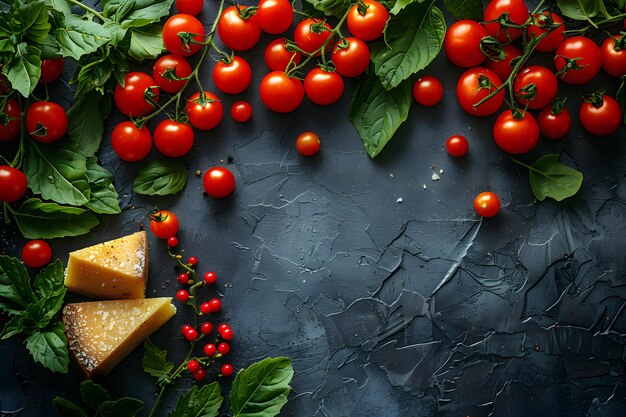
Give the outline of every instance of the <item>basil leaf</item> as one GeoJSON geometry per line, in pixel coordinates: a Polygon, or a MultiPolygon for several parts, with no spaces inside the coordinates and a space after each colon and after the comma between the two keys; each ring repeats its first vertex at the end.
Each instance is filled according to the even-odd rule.
{"type": "Polygon", "coordinates": [[[371,59],[374,64],[375,72],[380,78],[383,85],[387,91],[396,87],[402,82],[418,71],[424,69],[438,54],[441,48],[446,31],[446,26],[443,14],[437,7],[433,6],[434,0],[423,3],[414,3],[407,7],[399,14],[391,18],[386,29],[385,40],[379,42],[372,46],[371,59]]]}
{"type": "Polygon", "coordinates": [[[316,9],[322,12],[326,15],[331,15],[337,17],[341,17],[345,12],[351,4],[350,0],[303,0],[312,5],[316,9]]]}
{"type": "Polygon", "coordinates": [[[64,283],[64,271],[62,263],[57,259],[55,262],[50,264],[41,270],[35,278],[32,289],[35,295],[40,299],[55,297],[60,294],[64,295],[66,290],[64,283]]]}
{"type": "Polygon", "coordinates": [[[616,99],[620,105],[622,110],[623,118],[623,123],[626,124],[626,75],[621,77],[621,83],[616,95],[616,99]]]}
{"type": "Polygon", "coordinates": [[[603,7],[602,0],[557,0],[557,4],[560,9],[562,14],[576,20],[589,20],[598,15],[603,7]]]}
{"type": "Polygon", "coordinates": [[[117,192],[113,184],[113,176],[105,169],[97,164],[97,157],[91,157],[87,159],[87,177],[89,181],[90,189],[90,200],[85,206],[96,213],[103,214],[119,214],[121,211],[119,205],[117,192]]]}
{"type": "MultiPolygon", "coordinates": [[[[21,312],[14,316],[7,322],[0,335],[0,339],[4,340],[14,336],[18,334],[22,334],[29,335],[33,333],[38,330],[37,323],[25,312],[21,312]]],[[[33,304],[28,307],[30,308],[33,304]]]]}
{"type": "Polygon", "coordinates": [[[37,85],[41,71],[41,62],[40,51],[36,48],[32,46],[28,46],[27,42],[23,42],[18,45],[15,53],[3,67],[2,72],[7,78],[11,84],[12,88],[16,90],[25,97],[28,97],[37,85]]]}
{"type": "Polygon", "coordinates": [[[158,21],[163,17],[168,15],[174,0],[168,0],[156,2],[153,0],[135,0],[132,4],[132,9],[126,4],[127,0],[110,0],[102,2],[104,15],[112,18],[116,21],[121,23],[124,28],[137,27],[142,27],[158,21]]]}
{"type": "Polygon", "coordinates": [[[44,2],[33,2],[24,4],[19,7],[14,15],[14,18],[18,18],[22,24],[22,30],[27,38],[34,42],[42,42],[49,33],[51,26],[48,19],[48,12],[44,2]]]}
{"type": "Polygon", "coordinates": [[[154,25],[148,27],[135,29],[131,31],[131,37],[129,54],[134,60],[141,61],[148,59],[154,59],[165,50],[165,49],[162,37],[162,26],[158,25],[154,25]]]}
{"type": "Polygon", "coordinates": [[[44,0],[44,3],[48,6],[53,10],[61,13],[66,16],[71,14],[71,10],[67,1],[65,0],[44,0]]]}
{"type": "Polygon", "coordinates": [[[4,311],[11,315],[17,314],[26,308],[28,304],[35,301],[31,287],[28,273],[23,263],[14,258],[2,255],[0,255],[0,308],[4,311]]]}
{"type": "Polygon", "coordinates": [[[185,395],[178,400],[175,410],[169,417],[214,417],[219,415],[219,410],[223,401],[220,391],[221,391],[220,385],[216,382],[203,386],[200,390],[196,385],[185,395]]]}
{"type": "Polygon", "coordinates": [[[358,132],[365,146],[367,152],[371,158],[376,157],[382,150],[402,123],[406,120],[413,101],[410,87],[407,82],[392,90],[386,92],[377,76],[372,73],[370,68],[369,73],[360,80],[353,95],[350,107],[350,119],[358,132]]]}
{"type": "Polygon", "coordinates": [[[396,15],[402,10],[409,5],[415,2],[417,2],[421,3],[427,0],[396,0],[388,3],[387,2],[387,6],[391,9],[389,11],[391,15],[396,15]]]}
{"type": "Polygon", "coordinates": [[[67,342],[61,321],[57,323],[45,331],[35,332],[26,339],[26,346],[35,361],[40,363],[45,367],[53,372],[63,373],[67,373],[69,362],[69,354],[66,346],[67,342]]]}
{"type": "Polygon", "coordinates": [[[98,410],[104,402],[109,400],[110,395],[106,389],[90,380],[86,380],[81,383],[80,388],[81,397],[83,402],[89,407],[95,410],[98,410]]]}
{"type": "Polygon", "coordinates": [[[95,89],[98,92],[103,96],[106,92],[106,85],[109,80],[114,69],[115,65],[109,58],[111,53],[109,48],[101,48],[96,52],[80,60],[80,67],[69,82],[72,84],[78,84],[75,96],[80,98],[95,89]]]}
{"type": "Polygon", "coordinates": [[[182,162],[178,161],[154,160],[140,170],[133,184],[133,191],[139,194],[148,195],[165,195],[176,194],[184,188],[187,182],[188,177],[187,170],[182,162]]]}
{"type": "Polygon", "coordinates": [[[583,175],[582,173],[559,162],[559,155],[555,154],[549,154],[542,157],[531,166],[515,161],[529,169],[529,177],[532,190],[535,196],[539,201],[543,201],[547,196],[557,201],[561,201],[576,194],[580,188],[583,180],[583,175]]]}
{"type": "Polygon", "coordinates": [[[291,389],[289,385],[294,374],[290,359],[283,357],[277,358],[268,358],[240,371],[237,375],[231,388],[230,399],[233,417],[269,417],[278,415],[282,407],[286,404],[288,395],[291,389]]]}
{"type": "Polygon", "coordinates": [[[154,345],[148,337],[144,343],[144,353],[142,365],[143,365],[143,370],[150,375],[158,379],[157,384],[159,385],[168,384],[170,381],[169,374],[174,367],[173,363],[167,361],[167,351],[161,349],[154,345]]]}
{"type": "Polygon", "coordinates": [[[124,397],[114,401],[105,401],[98,410],[98,415],[102,417],[135,417],[142,409],[144,404],[140,400],[128,397],[124,397]]]}
{"type": "Polygon", "coordinates": [[[95,52],[98,48],[111,40],[111,34],[101,25],[90,20],[85,20],[75,15],[70,15],[65,17],[63,26],[58,28],[54,33],[60,47],[60,51],[63,56],[72,58],[78,60],[84,55],[95,52]]]}
{"type": "Polygon", "coordinates": [[[67,400],[60,397],[55,397],[52,401],[55,406],[64,416],[71,417],[87,417],[84,411],[79,407],[67,400]]]}
{"type": "Polygon", "coordinates": [[[459,20],[467,19],[479,21],[483,20],[483,5],[481,0],[444,0],[444,4],[447,9],[453,16],[459,20]]]}
{"type": "Polygon", "coordinates": [[[63,206],[53,203],[45,203],[36,198],[31,198],[22,204],[17,211],[12,212],[14,218],[23,236],[30,239],[50,239],[59,237],[76,236],[81,235],[86,233],[100,223],[98,219],[91,211],[77,207],[63,206]]]}
{"type": "Polygon", "coordinates": [[[67,136],[75,144],[75,148],[86,157],[94,156],[98,150],[103,136],[104,128],[104,121],[108,115],[111,105],[110,97],[92,91],[79,98],[67,113],[69,124],[67,136]]]}

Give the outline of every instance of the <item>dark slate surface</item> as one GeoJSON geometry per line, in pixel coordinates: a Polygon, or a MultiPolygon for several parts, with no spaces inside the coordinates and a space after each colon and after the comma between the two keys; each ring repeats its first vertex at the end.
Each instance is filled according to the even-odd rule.
{"type": "MultiPolygon", "coordinates": [[[[292,358],[295,372],[290,400],[281,416],[479,416],[614,417],[626,415],[626,387],[624,380],[626,333],[626,180],[626,127],[607,139],[589,137],[576,122],[566,140],[552,142],[542,139],[536,150],[521,159],[529,162],[546,153],[561,153],[584,173],[586,182],[578,195],[564,202],[534,202],[525,171],[496,147],[490,135],[494,117],[479,120],[462,113],[453,91],[461,70],[450,65],[442,53],[427,72],[442,77],[446,91],[443,102],[435,108],[412,108],[408,121],[375,162],[369,159],[347,117],[353,82],[349,81],[342,101],[325,109],[306,102],[292,115],[278,115],[266,110],[258,100],[257,87],[266,70],[261,57],[270,37],[264,36],[259,47],[242,55],[254,65],[254,83],[243,95],[223,98],[226,110],[237,99],[251,100],[255,113],[251,121],[240,126],[227,115],[216,131],[197,134],[194,150],[185,159],[191,173],[224,163],[234,172],[238,183],[235,195],[221,202],[203,196],[201,178],[192,174],[183,194],[166,198],[148,198],[132,195],[132,179],[142,164],[120,163],[107,143],[111,128],[123,118],[113,113],[99,158],[114,173],[124,212],[84,237],[53,241],[54,255],[66,261],[68,251],[139,230],[147,225],[149,211],[155,207],[174,210],[181,220],[181,248],[200,259],[198,271],[215,270],[225,306],[218,321],[229,321],[236,334],[230,359],[237,370],[263,357],[283,355],[292,358]],[[472,210],[473,197],[485,189],[498,192],[504,205],[498,217],[481,221],[472,210]],[[323,149],[315,158],[302,158],[293,147],[296,136],[307,129],[319,133],[323,149]],[[470,155],[455,161],[444,152],[444,139],[457,132],[469,137],[470,155]]],[[[76,399],[81,376],[74,365],[68,375],[52,375],[33,363],[18,339],[0,342],[0,407],[4,416],[57,416],[50,399],[57,395],[76,399]]],[[[156,392],[151,379],[141,372],[142,349],[138,349],[107,377],[97,380],[116,395],[136,396],[151,404],[156,392]]],[[[173,295],[178,288],[172,263],[165,255],[164,243],[150,236],[150,276],[148,296],[173,295]]],[[[152,338],[179,359],[188,347],[177,331],[191,316],[182,310],[152,338]]],[[[560,85],[560,95],[570,95],[568,107],[576,119],[580,93],[605,88],[614,93],[618,82],[603,76],[581,89],[560,85]]],[[[2,250],[13,255],[22,244],[12,227],[2,228],[2,250]]],[[[158,416],[167,416],[184,388],[192,385],[188,378],[167,395],[158,416]]],[[[215,6],[203,13],[204,22],[213,18],[215,6]]],[[[203,77],[209,90],[215,91],[205,69],[203,77]]]]}

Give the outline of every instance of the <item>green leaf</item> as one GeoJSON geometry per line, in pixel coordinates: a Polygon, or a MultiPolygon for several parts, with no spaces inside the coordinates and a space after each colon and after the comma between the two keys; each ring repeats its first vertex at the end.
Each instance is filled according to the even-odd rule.
{"type": "Polygon", "coordinates": [[[580,188],[583,180],[583,175],[582,173],[559,162],[559,155],[555,154],[549,154],[540,158],[531,166],[521,164],[529,169],[529,177],[532,190],[535,196],[539,201],[543,201],[547,196],[557,201],[561,201],[576,194],[580,188]]]}
{"type": "Polygon", "coordinates": [[[368,74],[360,80],[354,93],[350,107],[350,119],[358,132],[365,146],[367,152],[371,158],[376,157],[382,150],[402,123],[406,120],[413,101],[410,85],[406,82],[398,87],[389,91],[384,89],[378,77],[373,74],[370,67],[368,74]]]}
{"type": "Polygon", "coordinates": [[[143,370],[150,375],[158,379],[157,384],[160,385],[166,384],[170,382],[169,378],[169,374],[174,367],[173,363],[167,361],[167,351],[159,348],[152,343],[149,338],[144,343],[143,370]]]}
{"type": "Polygon", "coordinates": [[[45,367],[53,372],[63,373],[67,373],[69,362],[69,354],[66,346],[67,342],[61,322],[57,322],[54,326],[50,327],[47,331],[35,332],[26,339],[26,346],[35,361],[40,363],[45,367]]]}
{"type": "Polygon", "coordinates": [[[22,24],[22,28],[27,38],[34,42],[42,42],[49,33],[51,26],[48,20],[48,12],[45,3],[41,2],[32,2],[21,5],[14,16],[17,16],[20,20],[22,24]]]}
{"type": "Polygon", "coordinates": [[[383,86],[388,90],[396,87],[402,82],[418,71],[426,68],[438,54],[441,48],[446,31],[446,26],[443,14],[437,7],[433,6],[435,1],[431,0],[425,3],[413,3],[396,16],[392,17],[388,23],[386,31],[385,41],[381,41],[372,46],[371,57],[376,73],[380,78],[383,86]]]}
{"type": "Polygon", "coordinates": [[[64,416],[71,417],[87,417],[84,411],[79,407],[67,400],[63,398],[59,397],[55,397],[52,401],[57,408],[64,416]]]}
{"type": "Polygon", "coordinates": [[[322,12],[326,15],[338,17],[341,17],[351,5],[350,0],[303,0],[310,4],[316,9],[322,12]]]}
{"type": "Polygon", "coordinates": [[[158,25],[154,25],[146,28],[138,28],[131,31],[131,40],[129,53],[132,58],[138,61],[142,61],[148,59],[154,59],[165,50],[161,34],[162,32],[162,26],[158,25]]]}
{"type": "Polygon", "coordinates": [[[117,192],[113,184],[113,178],[111,174],[97,163],[97,157],[91,157],[87,159],[87,175],[91,191],[90,196],[90,200],[85,206],[96,213],[103,214],[119,214],[121,211],[119,205],[117,192]]]}
{"type": "Polygon", "coordinates": [[[175,410],[169,417],[214,417],[219,415],[219,410],[223,401],[220,386],[217,382],[206,385],[199,389],[196,385],[185,395],[178,400],[175,410]]]}
{"type": "Polygon", "coordinates": [[[59,44],[61,54],[66,57],[70,57],[76,60],[80,59],[84,55],[94,52],[101,46],[105,44],[111,40],[111,34],[101,25],[90,20],[85,20],[75,15],[65,16],[63,27],[57,28],[54,34],[59,44]]]}
{"type": "Polygon", "coordinates": [[[64,285],[64,269],[62,264],[58,259],[55,262],[50,264],[41,270],[37,275],[33,283],[33,293],[40,299],[44,299],[58,296],[60,293],[64,296],[66,289],[64,285]]]}
{"type": "Polygon", "coordinates": [[[557,4],[560,9],[562,14],[576,20],[591,20],[591,18],[595,17],[601,12],[604,7],[601,0],[558,0],[557,4]]]}
{"type": "Polygon", "coordinates": [[[387,4],[390,8],[389,12],[393,15],[396,15],[402,10],[409,5],[416,2],[422,3],[423,2],[427,0],[396,0],[388,3],[387,4]]]}
{"type": "Polygon", "coordinates": [[[75,148],[86,157],[94,156],[98,150],[103,136],[104,128],[104,122],[110,110],[111,104],[109,95],[105,96],[97,92],[92,91],[79,98],[67,113],[69,124],[67,136],[76,145],[75,148]]]}
{"type": "Polygon", "coordinates": [[[90,380],[86,380],[81,383],[80,388],[81,397],[83,402],[89,407],[95,410],[98,410],[104,402],[109,400],[110,395],[106,389],[90,380]]]}
{"type": "Polygon", "coordinates": [[[289,385],[294,374],[290,359],[283,357],[277,358],[268,358],[240,371],[237,375],[231,388],[230,399],[233,417],[270,417],[278,415],[282,407],[286,404],[291,387],[289,385]]]}
{"type": "Polygon", "coordinates": [[[111,52],[109,48],[101,48],[96,52],[80,60],[80,67],[70,81],[70,83],[78,85],[75,96],[79,98],[94,90],[102,95],[107,94],[106,85],[117,66],[110,60],[111,52]]]}
{"type": "MultiPolygon", "coordinates": [[[[24,334],[29,335],[38,330],[37,323],[25,312],[20,312],[15,315],[7,322],[2,331],[0,335],[0,339],[4,340],[14,336],[18,334],[24,334]]],[[[34,305],[30,304],[29,308],[34,305]]]]}
{"type": "Polygon", "coordinates": [[[71,13],[71,9],[69,6],[68,2],[65,0],[44,0],[44,3],[52,9],[61,13],[64,15],[70,15],[71,13]]]}
{"type": "Polygon", "coordinates": [[[2,255],[0,255],[0,308],[11,315],[19,313],[35,300],[31,287],[28,273],[23,263],[14,258],[2,255]]]}
{"type": "Polygon", "coordinates": [[[184,188],[187,182],[188,176],[187,170],[181,161],[155,160],[150,162],[143,168],[139,172],[133,183],[133,191],[139,194],[148,195],[165,195],[176,194],[184,188]]]}
{"type": "Polygon", "coordinates": [[[483,5],[481,0],[444,0],[444,4],[447,9],[452,15],[459,20],[467,19],[479,21],[483,20],[483,5]]]}
{"type": "Polygon", "coordinates": [[[50,239],[54,238],[81,235],[86,233],[99,224],[99,220],[93,213],[88,210],[77,207],[63,206],[53,203],[45,203],[36,198],[31,198],[22,204],[17,211],[12,212],[14,218],[23,236],[30,239],[50,239]]]}
{"type": "Polygon", "coordinates": [[[99,416],[104,417],[135,417],[142,410],[144,403],[137,399],[128,397],[124,397],[114,401],[105,401],[99,409],[99,416]]]}
{"type": "Polygon", "coordinates": [[[11,84],[12,88],[16,90],[25,97],[28,97],[37,85],[40,76],[41,68],[41,60],[40,51],[36,48],[32,46],[28,46],[25,41],[17,45],[16,53],[11,57],[7,64],[2,68],[2,72],[7,78],[11,84]]]}
{"type": "Polygon", "coordinates": [[[123,28],[138,27],[142,27],[158,21],[163,17],[168,15],[174,0],[168,0],[156,2],[153,0],[135,0],[132,4],[132,9],[126,4],[128,0],[108,0],[103,2],[103,12],[105,16],[110,17],[116,21],[121,23],[123,28]]]}
{"type": "Polygon", "coordinates": [[[626,75],[621,77],[621,83],[616,95],[616,99],[620,105],[622,110],[623,118],[623,123],[626,124],[626,75]]]}

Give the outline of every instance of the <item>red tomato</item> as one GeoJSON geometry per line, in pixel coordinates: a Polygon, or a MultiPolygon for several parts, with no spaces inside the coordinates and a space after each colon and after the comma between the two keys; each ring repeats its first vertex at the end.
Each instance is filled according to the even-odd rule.
{"type": "Polygon", "coordinates": [[[238,11],[236,6],[231,6],[224,10],[218,22],[218,34],[224,45],[232,49],[241,51],[250,49],[258,43],[261,35],[261,28],[257,22],[257,18],[255,14],[247,17],[245,12],[246,6],[238,5],[239,9],[242,13],[238,11]],[[241,15],[246,16],[245,20],[241,15]]]}
{"type": "Polygon", "coordinates": [[[40,80],[38,80],[44,84],[48,84],[56,80],[62,75],[64,68],[64,61],[63,57],[52,59],[46,59],[42,60],[40,80]]]}
{"type": "Polygon", "coordinates": [[[431,107],[437,104],[442,99],[443,93],[443,87],[439,79],[433,76],[424,76],[417,80],[413,87],[413,96],[416,101],[423,106],[431,107]]]}
{"type": "Polygon", "coordinates": [[[50,143],[56,141],[66,134],[68,127],[68,120],[65,110],[59,105],[52,102],[40,101],[32,104],[28,109],[26,115],[26,129],[30,136],[41,143],[50,143]]]}
{"type": "Polygon", "coordinates": [[[545,137],[552,140],[560,139],[569,133],[571,127],[572,121],[570,114],[566,108],[559,109],[555,109],[554,105],[550,105],[541,110],[537,116],[537,120],[541,134],[545,137]]]}
{"type": "Polygon", "coordinates": [[[318,153],[320,149],[320,143],[319,136],[312,132],[304,132],[297,137],[296,143],[296,147],[299,153],[304,156],[312,156],[318,153]]]}
{"type": "Polygon", "coordinates": [[[111,136],[111,143],[113,149],[120,159],[129,162],[135,162],[144,159],[150,152],[152,148],[152,135],[145,125],[140,129],[133,123],[129,121],[124,121],[117,125],[114,129],[111,136]]]}
{"type": "Polygon", "coordinates": [[[581,36],[565,39],[557,49],[554,61],[558,77],[567,83],[577,85],[584,84],[592,80],[598,73],[600,69],[602,59],[600,49],[591,39],[581,36]]]}
{"type": "Polygon", "coordinates": [[[485,62],[485,67],[491,70],[496,73],[501,80],[506,80],[510,75],[512,71],[511,61],[515,58],[522,55],[521,51],[517,47],[512,44],[503,45],[503,55],[502,59],[497,60],[492,57],[488,58],[485,62]]]}
{"type": "Polygon", "coordinates": [[[354,37],[349,37],[338,42],[332,50],[332,61],[335,66],[337,72],[344,77],[357,77],[367,70],[370,60],[370,50],[366,43],[359,39],[354,37]]]}
{"type": "Polygon", "coordinates": [[[558,89],[558,83],[556,78],[552,72],[546,68],[541,66],[530,66],[518,72],[514,85],[514,89],[517,100],[523,105],[531,109],[538,109],[543,108],[550,104],[556,96],[558,89]]]}
{"type": "Polygon", "coordinates": [[[260,95],[263,102],[269,109],[281,113],[287,113],[293,111],[300,106],[304,98],[304,89],[301,81],[296,78],[288,77],[284,72],[274,71],[265,76],[262,81],[260,87],[260,95]]]}
{"type": "Polygon", "coordinates": [[[178,12],[194,16],[198,14],[202,11],[203,5],[203,0],[176,0],[175,4],[178,12]]]}
{"type": "Polygon", "coordinates": [[[176,215],[170,211],[162,210],[151,215],[150,220],[150,228],[152,232],[157,238],[164,239],[168,239],[175,236],[179,229],[179,222],[176,215]]]}
{"type": "Polygon", "coordinates": [[[267,66],[273,71],[285,71],[290,61],[292,61],[294,65],[299,65],[301,58],[301,53],[296,50],[292,51],[288,51],[287,40],[283,38],[273,40],[266,48],[264,56],[267,66]]]}
{"type": "Polygon", "coordinates": [[[193,145],[195,136],[193,130],[189,125],[171,120],[161,121],[157,126],[154,132],[154,145],[160,153],[169,157],[180,157],[188,153],[191,149],[193,145]]]}
{"type": "Polygon", "coordinates": [[[523,154],[529,152],[537,145],[539,137],[539,127],[533,115],[529,112],[525,112],[521,119],[516,119],[511,110],[506,110],[499,115],[495,122],[493,129],[493,133],[496,144],[503,150],[511,154],[523,154]]]}
{"type": "Polygon", "coordinates": [[[192,74],[192,69],[187,60],[182,57],[171,54],[162,57],[157,60],[153,68],[153,77],[156,84],[163,90],[169,93],[176,93],[182,89],[186,82],[186,78],[192,74]]]}
{"type": "Polygon", "coordinates": [[[488,35],[487,31],[479,23],[472,20],[461,20],[451,25],[448,29],[445,36],[443,46],[448,59],[455,65],[464,68],[468,68],[476,66],[482,63],[486,57],[480,48],[480,41],[488,35]]]}
{"type": "Polygon", "coordinates": [[[218,166],[210,169],[204,174],[203,181],[204,189],[208,195],[214,198],[224,198],[230,195],[234,192],[236,183],[234,175],[227,168],[218,166]]]}
{"type": "Polygon", "coordinates": [[[4,107],[3,113],[0,113],[0,142],[6,142],[11,141],[19,137],[21,129],[21,108],[18,102],[13,99],[9,99],[4,107]]]}
{"type": "Polygon", "coordinates": [[[621,42],[622,36],[618,34],[608,38],[604,41],[601,47],[602,66],[607,73],[614,77],[621,77],[626,75],[626,42],[622,41],[621,42]]]}
{"type": "MultiPolygon", "coordinates": [[[[484,17],[484,22],[499,20],[503,13],[507,13],[511,22],[518,25],[523,25],[528,18],[529,13],[528,9],[523,0],[492,0],[487,6],[485,10],[484,17]]],[[[512,28],[504,28],[497,22],[485,23],[485,28],[488,33],[496,38],[500,43],[507,43],[520,37],[522,33],[522,29],[512,28]]]]}
{"type": "Polygon", "coordinates": [[[202,98],[199,92],[191,96],[188,100],[185,110],[189,118],[191,125],[200,130],[209,130],[215,128],[221,121],[223,117],[223,105],[216,95],[205,90],[202,98]]]}
{"type": "Polygon", "coordinates": [[[203,45],[205,32],[204,27],[198,19],[189,14],[180,13],[172,16],[167,20],[163,27],[162,36],[165,47],[172,54],[184,57],[193,55],[199,51],[203,45]],[[182,38],[178,34],[189,33],[182,38]]]}
{"type": "Polygon", "coordinates": [[[330,105],[340,99],[343,93],[344,87],[344,83],[342,77],[337,73],[335,71],[331,72],[324,71],[322,68],[316,67],[307,74],[304,81],[304,89],[307,96],[313,103],[320,105],[330,105]]]}
{"type": "Polygon", "coordinates": [[[469,145],[467,140],[464,136],[460,135],[453,135],[448,138],[446,142],[446,148],[448,152],[451,156],[457,157],[461,157],[467,154],[469,149],[469,145]]]}
{"type": "Polygon", "coordinates": [[[252,79],[252,71],[250,66],[246,60],[238,56],[233,56],[231,62],[227,63],[223,61],[218,61],[213,68],[212,76],[215,86],[224,93],[231,94],[237,94],[242,92],[247,89],[252,79]]]}
{"type": "Polygon", "coordinates": [[[27,188],[27,178],[22,171],[6,165],[0,165],[0,201],[9,203],[14,202],[20,199],[25,195],[27,188]]]}
{"type": "Polygon", "coordinates": [[[235,121],[240,122],[245,122],[249,120],[252,116],[253,112],[251,105],[245,101],[238,101],[233,104],[231,108],[231,115],[235,121]]]}
{"type": "Polygon", "coordinates": [[[154,79],[150,75],[140,72],[131,72],[126,74],[124,88],[118,82],[114,94],[114,99],[116,106],[121,113],[132,118],[148,115],[155,107],[147,101],[145,97],[150,97],[155,103],[159,100],[159,90],[154,79]]]}
{"type": "Polygon", "coordinates": [[[278,34],[287,31],[290,27],[293,21],[294,14],[292,4],[287,0],[261,0],[258,5],[256,17],[259,25],[263,31],[272,34],[278,34]]]}
{"type": "Polygon", "coordinates": [[[501,204],[499,198],[495,193],[491,192],[483,192],[478,195],[475,199],[473,205],[476,213],[482,217],[490,218],[496,215],[499,211],[501,204]]]}
{"type": "Polygon", "coordinates": [[[22,260],[28,267],[35,268],[39,268],[45,266],[50,262],[52,255],[52,251],[50,245],[46,242],[42,240],[31,240],[24,245],[22,249],[21,256],[22,260]]]}
{"type": "Polygon", "coordinates": [[[527,26],[526,36],[529,41],[533,36],[537,38],[544,33],[554,24],[560,25],[539,42],[535,48],[537,51],[546,52],[555,50],[565,39],[565,26],[562,18],[557,14],[544,10],[543,12],[535,14],[532,17],[531,25],[527,26]]]}
{"type": "Polygon", "coordinates": [[[320,56],[320,51],[316,52],[321,47],[330,36],[332,28],[328,24],[321,20],[313,18],[306,18],[297,25],[294,34],[294,39],[296,44],[305,52],[311,54],[315,52],[314,56],[320,56]]]}
{"type": "Polygon", "coordinates": [[[377,39],[381,36],[389,18],[389,13],[384,5],[374,0],[364,0],[352,6],[348,13],[347,21],[348,29],[354,36],[364,41],[371,41],[377,39]]]}
{"type": "Polygon", "coordinates": [[[579,115],[582,126],[588,132],[596,136],[606,136],[616,132],[622,122],[622,111],[618,102],[608,95],[600,95],[596,92],[590,99],[586,99],[581,105],[579,115]]]}
{"type": "Polygon", "coordinates": [[[457,85],[456,94],[460,104],[463,109],[470,114],[481,117],[493,114],[499,110],[504,100],[504,90],[500,91],[497,95],[475,108],[474,105],[487,96],[498,87],[502,84],[498,76],[493,72],[483,67],[477,67],[465,71],[460,77],[457,85]]]}

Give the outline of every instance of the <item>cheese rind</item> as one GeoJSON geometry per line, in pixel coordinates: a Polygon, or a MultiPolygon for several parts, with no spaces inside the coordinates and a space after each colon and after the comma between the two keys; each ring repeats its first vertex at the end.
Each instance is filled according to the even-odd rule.
{"type": "Polygon", "coordinates": [[[160,298],[125,300],[102,301],[68,304],[63,308],[63,321],[68,344],[71,351],[88,378],[98,375],[106,375],[146,338],[171,318],[175,313],[175,307],[171,304],[172,298],[160,298]]]}
{"type": "Polygon", "coordinates": [[[120,238],[75,251],[70,253],[65,278],[65,285],[72,292],[95,298],[106,299],[135,299],[144,297],[148,271],[148,249],[146,232],[142,231],[120,238]]]}

